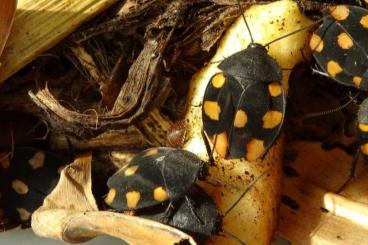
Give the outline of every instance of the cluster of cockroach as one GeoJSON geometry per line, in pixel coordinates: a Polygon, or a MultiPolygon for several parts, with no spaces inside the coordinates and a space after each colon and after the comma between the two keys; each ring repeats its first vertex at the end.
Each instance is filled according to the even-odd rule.
{"type": "MultiPolygon", "coordinates": [[[[300,31],[300,29],[262,45],[253,40],[252,33],[244,16],[244,21],[252,41],[247,48],[223,59],[218,65],[220,72],[215,74],[209,81],[203,97],[202,110],[202,118],[203,126],[202,137],[208,153],[208,161],[204,161],[189,151],[172,147],[158,147],[147,149],[139,153],[125,166],[108,179],[107,184],[109,190],[104,199],[105,203],[117,212],[130,212],[135,215],[154,220],[179,228],[202,241],[213,234],[221,234],[232,237],[242,244],[246,243],[222,228],[221,221],[248,191],[264,175],[256,176],[239,197],[223,214],[219,213],[214,202],[196,182],[200,180],[206,181],[211,167],[216,164],[215,151],[218,157],[226,159],[237,159],[244,158],[248,161],[254,161],[265,156],[279,135],[283,125],[286,108],[286,94],[280,82],[282,78],[282,69],[274,58],[268,55],[268,48],[271,44],[300,31]]],[[[320,20],[302,30],[320,25],[310,38],[310,45],[315,59],[321,69],[320,74],[328,77],[345,86],[351,86],[364,91],[368,91],[368,10],[357,6],[339,5],[328,8],[320,20]]],[[[61,155],[30,147],[15,147],[7,164],[2,161],[1,191],[5,212],[8,216],[21,223],[29,222],[33,211],[37,209],[56,184],[62,167],[71,160],[61,155]]],[[[360,152],[364,155],[368,156],[368,100],[363,100],[358,113],[358,131],[360,152]]],[[[179,126],[168,140],[173,145],[181,145],[185,137],[185,131],[179,126]]]]}

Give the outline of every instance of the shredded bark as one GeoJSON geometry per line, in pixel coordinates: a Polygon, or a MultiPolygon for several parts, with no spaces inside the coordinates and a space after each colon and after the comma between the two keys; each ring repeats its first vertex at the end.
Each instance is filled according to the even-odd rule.
{"type": "Polygon", "coordinates": [[[147,115],[152,108],[162,106],[175,89],[175,75],[169,74],[175,70],[191,68],[189,74],[185,76],[187,80],[198,68],[192,65],[191,58],[198,54],[203,57],[204,51],[209,51],[216,43],[224,31],[239,14],[238,6],[231,4],[218,4],[212,1],[200,1],[196,3],[181,0],[173,1],[147,1],[128,2],[122,7],[115,18],[76,33],[71,36],[66,43],[70,51],[66,53],[68,58],[88,82],[88,88],[98,88],[101,98],[97,103],[92,103],[89,107],[66,103],[69,99],[54,93],[53,85],[30,91],[29,96],[34,103],[45,112],[43,116],[56,131],[65,132],[80,138],[90,137],[101,133],[106,130],[125,128],[147,115]],[[113,51],[109,50],[107,45],[98,45],[117,35],[124,36],[130,41],[125,42],[113,51]],[[133,44],[135,52],[142,45],[141,51],[135,55],[127,52],[132,46],[132,39],[142,41],[139,45],[133,44]],[[108,58],[109,51],[116,58],[113,65],[108,58]],[[130,69],[125,68],[131,63],[130,69]]]}

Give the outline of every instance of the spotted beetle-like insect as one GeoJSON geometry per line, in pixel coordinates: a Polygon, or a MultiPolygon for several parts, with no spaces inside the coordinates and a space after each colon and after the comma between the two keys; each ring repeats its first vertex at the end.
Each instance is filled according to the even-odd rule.
{"type": "MultiPolygon", "coordinates": [[[[357,6],[339,5],[330,8],[324,12],[323,23],[313,34],[310,41],[310,46],[313,52],[314,58],[323,71],[320,73],[329,77],[341,84],[347,86],[351,86],[364,91],[368,91],[368,10],[357,6]]],[[[360,149],[364,156],[368,158],[368,99],[365,99],[361,105],[358,114],[358,134],[360,149]]]]}
{"type": "MultiPolygon", "coordinates": [[[[219,213],[214,202],[210,196],[202,189],[199,186],[195,185],[188,191],[188,198],[179,203],[177,208],[167,224],[180,229],[196,238],[197,241],[205,241],[209,236],[218,235],[225,235],[243,245],[246,244],[237,237],[224,229],[223,224],[223,220],[236,206],[240,201],[251,189],[257,182],[261,178],[267,173],[266,172],[253,179],[242,192],[235,202],[222,214],[219,213]]],[[[155,209],[151,210],[151,214],[143,213],[144,217],[160,221],[165,217],[166,210],[158,211],[155,209]]],[[[142,215],[138,212],[137,215],[142,215]]]]}
{"type": "Polygon", "coordinates": [[[0,171],[0,185],[1,197],[3,201],[4,209],[6,216],[20,223],[25,223],[29,221],[32,213],[41,206],[44,199],[57,184],[59,177],[59,171],[61,167],[69,162],[69,159],[59,155],[30,147],[17,147],[13,153],[13,156],[10,161],[10,164],[0,171]]]}
{"type": "MultiPolygon", "coordinates": [[[[203,99],[202,110],[203,130],[214,146],[214,149],[221,158],[231,159],[244,158],[249,161],[256,160],[264,155],[276,139],[279,134],[282,127],[285,113],[286,100],[284,91],[280,82],[282,79],[282,70],[276,60],[269,55],[266,47],[273,42],[281,39],[282,37],[263,45],[254,42],[253,38],[246,20],[243,14],[243,18],[251,38],[251,42],[246,49],[240,51],[224,59],[218,66],[221,71],[213,76],[207,85],[203,99]]],[[[239,3],[240,10],[242,10],[239,3]]],[[[206,137],[203,138],[207,141],[206,137]]]]}
{"type": "Polygon", "coordinates": [[[281,69],[274,59],[269,56],[264,46],[258,44],[252,43],[248,48],[237,53],[226,59],[218,66],[223,72],[215,74],[211,79],[206,89],[203,101],[203,112],[202,114],[204,130],[214,144],[216,152],[223,158],[240,158],[244,157],[250,161],[255,160],[262,156],[272,144],[280,132],[285,112],[285,95],[280,82],[282,78],[281,69]]]}
{"type": "Polygon", "coordinates": [[[330,8],[324,12],[323,22],[317,30],[313,34],[310,41],[310,46],[313,52],[313,56],[325,74],[333,79],[340,84],[348,86],[353,86],[362,90],[368,91],[368,59],[367,55],[368,49],[368,10],[357,6],[338,5],[330,8]]]}
{"type": "MultiPolygon", "coordinates": [[[[216,207],[216,206],[211,197],[208,196],[207,193],[198,186],[194,185],[188,192],[188,199],[185,199],[177,205],[176,209],[172,216],[167,223],[169,225],[179,229],[193,236],[198,241],[205,241],[210,236],[219,232],[222,227],[222,218],[216,207]]],[[[155,207],[147,211],[137,212],[135,215],[146,218],[155,220],[160,222],[165,219],[166,211],[165,205],[160,207],[155,207]]]]}
{"type": "Polygon", "coordinates": [[[157,147],[148,149],[140,153],[133,158],[129,164],[122,168],[116,173],[108,179],[107,184],[109,188],[105,201],[108,205],[119,211],[133,210],[137,210],[161,204],[167,201],[174,202],[186,196],[189,189],[193,186],[197,179],[204,178],[207,174],[207,165],[194,154],[188,151],[166,147],[157,147]]]}
{"type": "MultiPolygon", "coordinates": [[[[105,199],[106,203],[117,211],[121,211],[134,210],[137,215],[163,222],[189,233],[200,239],[204,239],[211,235],[222,233],[235,239],[244,244],[235,237],[222,229],[222,218],[217,209],[212,199],[199,187],[195,183],[197,179],[205,178],[207,175],[207,165],[203,162],[194,154],[188,151],[165,147],[158,147],[145,150],[132,159],[130,163],[121,169],[109,179],[107,183],[109,191],[105,199]],[[172,208],[171,213],[167,213],[170,207],[172,208]]],[[[263,174],[251,182],[243,192],[235,203],[225,212],[224,216],[232,210],[263,174]]]]}

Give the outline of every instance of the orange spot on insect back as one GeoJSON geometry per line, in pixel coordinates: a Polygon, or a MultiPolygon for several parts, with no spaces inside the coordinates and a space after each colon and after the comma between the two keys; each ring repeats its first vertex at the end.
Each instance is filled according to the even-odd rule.
{"type": "Polygon", "coordinates": [[[358,125],[359,130],[363,132],[368,132],[368,124],[360,123],[358,125]]]}
{"type": "Polygon", "coordinates": [[[246,155],[246,159],[249,161],[253,161],[259,158],[264,151],[265,149],[263,140],[256,139],[252,139],[246,146],[247,153],[246,155]]]}
{"type": "Polygon", "coordinates": [[[7,152],[0,152],[0,168],[6,169],[10,167],[11,163],[11,153],[7,152]]]}
{"type": "Polygon", "coordinates": [[[368,155],[368,143],[361,145],[360,148],[361,152],[365,155],[368,155]]]}
{"type": "Polygon", "coordinates": [[[219,120],[219,116],[221,111],[221,109],[217,102],[215,101],[205,101],[203,107],[204,112],[210,119],[218,121],[219,120]]]}
{"type": "Polygon", "coordinates": [[[312,51],[320,52],[322,51],[324,47],[324,43],[320,36],[316,35],[318,34],[313,33],[312,38],[311,36],[310,42],[309,44],[312,51]]]}
{"type": "Polygon", "coordinates": [[[276,97],[280,95],[281,95],[282,91],[282,88],[280,83],[278,82],[273,82],[268,85],[268,90],[270,94],[272,97],[276,97]]]}
{"type": "Polygon", "coordinates": [[[342,70],[341,66],[335,61],[332,60],[327,63],[327,72],[333,77],[334,77],[338,74],[342,72],[343,68],[342,70]]]}
{"type": "Polygon", "coordinates": [[[362,79],[360,76],[354,76],[353,78],[353,82],[355,85],[355,86],[359,87],[361,83],[362,79]]]}
{"type": "Polygon", "coordinates": [[[36,152],[32,158],[28,161],[29,165],[33,168],[31,169],[37,169],[43,167],[45,159],[45,153],[43,151],[40,151],[36,152]]]}
{"type": "Polygon", "coordinates": [[[246,112],[242,110],[238,110],[236,113],[234,121],[234,126],[238,128],[244,128],[247,122],[248,117],[247,116],[246,112]]]}
{"type": "Polygon", "coordinates": [[[218,89],[222,87],[223,87],[223,86],[225,82],[225,77],[223,73],[217,73],[211,80],[211,82],[213,86],[214,87],[218,89]]]}
{"type": "Polygon", "coordinates": [[[130,176],[134,174],[135,174],[139,167],[138,165],[135,165],[131,166],[125,169],[124,174],[126,176],[130,176]]]}
{"type": "Polygon", "coordinates": [[[213,136],[212,141],[215,145],[215,149],[218,155],[222,158],[226,158],[228,147],[228,138],[226,132],[223,132],[219,134],[213,136]]]}
{"type": "Polygon", "coordinates": [[[115,188],[111,188],[108,193],[105,199],[105,203],[107,203],[108,205],[112,205],[111,204],[114,200],[116,195],[116,191],[117,192],[115,188]]]}
{"type": "Polygon", "coordinates": [[[26,221],[30,219],[31,215],[31,213],[24,208],[16,208],[17,211],[21,220],[24,221],[26,221]]]}
{"type": "Polygon", "coordinates": [[[140,200],[141,196],[141,194],[139,192],[135,191],[130,191],[132,192],[127,192],[126,195],[127,207],[132,209],[136,208],[140,200]]]}
{"type": "Polygon", "coordinates": [[[162,202],[166,201],[169,197],[169,196],[166,190],[162,186],[158,186],[160,187],[155,188],[153,192],[153,196],[154,200],[156,200],[158,202],[162,202]]]}
{"type": "Polygon", "coordinates": [[[146,152],[144,156],[150,156],[154,155],[158,153],[158,148],[154,148],[150,149],[146,152]]]}
{"type": "Polygon", "coordinates": [[[348,7],[344,5],[338,5],[336,6],[330,7],[329,10],[331,15],[335,20],[340,21],[344,20],[348,18],[350,12],[348,7]]]}
{"type": "Polygon", "coordinates": [[[364,28],[368,29],[368,15],[366,15],[362,17],[360,21],[360,23],[363,27],[364,28]]]}
{"type": "Polygon", "coordinates": [[[350,49],[353,45],[353,41],[347,33],[343,32],[339,34],[337,38],[337,42],[340,48],[345,49],[350,49]]]}
{"type": "Polygon", "coordinates": [[[27,194],[29,190],[28,186],[22,181],[17,179],[16,179],[12,181],[11,184],[12,187],[15,192],[22,195],[27,194]]]}
{"type": "Polygon", "coordinates": [[[271,129],[276,127],[277,126],[281,123],[283,118],[283,114],[281,112],[277,111],[270,111],[266,112],[262,119],[263,121],[263,128],[267,129],[271,129]]]}

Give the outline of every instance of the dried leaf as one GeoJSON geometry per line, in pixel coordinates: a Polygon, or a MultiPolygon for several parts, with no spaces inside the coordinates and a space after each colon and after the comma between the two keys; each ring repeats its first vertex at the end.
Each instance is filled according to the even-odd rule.
{"type": "MultiPolygon", "coordinates": [[[[9,77],[21,68],[39,56],[39,54],[47,50],[64,38],[84,22],[90,19],[94,16],[100,13],[113,4],[118,0],[89,0],[85,1],[55,0],[23,0],[18,2],[17,14],[15,16],[13,28],[14,32],[10,36],[8,42],[8,48],[5,50],[1,59],[2,66],[0,68],[0,83],[9,77]],[[24,44],[24,40],[27,40],[27,45],[24,44]],[[42,11],[35,11],[40,9],[41,7],[42,11]]],[[[3,7],[4,0],[0,1],[3,7]]]]}
{"type": "Polygon", "coordinates": [[[166,47],[171,38],[173,32],[186,7],[179,1],[174,1],[168,5],[164,14],[158,17],[154,25],[148,28],[147,33],[147,40],[142,51],[130,69],[127,80],[122,87],[111,111],[101,115],[96,112],[90,114],[80,113],[76,111],[70,110],[61,105],[59,101],[51,94],[47,87],[38,91],[35,95],[32,91],[29,94],[32,100],[47,113],[48,118],[52,125],[57,128],[61,128],[65,131],[73,133],[80,136],[87,132],[119,127],[125,127],[134,122],[149,110],[149,106],[160,100],[160,94],[167,89],[167,79],[159,79],[161,62],[166,47]]]}
{"type": "Polygon", "coordinates": [[[1,5],[0,6],[0,55],[1,55],[4,48],[9,35],[12,26],[16,8],[17,2],[16,0],[3,0],[1,5]]]}
{"type": "Polygon", "coordinates": [[[104,149],[142,149],[147,148],[154,145],[146,139],[138,129],[133,126],[131,126],[124,130],[109,130],[89,139],[81,139],[72,135],[66,135],[64,132],[50,133],[50,143],[54,149],[77,149],[81,150],[104,149]]]}
{"type": "MultiPolygon", "coordinates": [[[[91,166],[92,154],[88,153],[78,157],[74,162],[63,169],[59,182],[55,188],[47,197],[44,201],[43,205],[32,214],[32,227],[36,234],[56,239],[69,241],[69,238],[64,236],[65,229],[73,215],[89,211],[97,211],[98,209],[91,190],[91,166]]],[[[79,238],[75,238],[77,242],[79,238]]]]}

